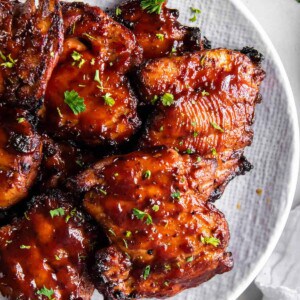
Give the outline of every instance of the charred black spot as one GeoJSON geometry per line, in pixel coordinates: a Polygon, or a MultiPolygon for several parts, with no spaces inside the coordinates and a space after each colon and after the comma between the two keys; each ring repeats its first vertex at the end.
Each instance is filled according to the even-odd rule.
{"type": "Polygon", "coordinates": [[[32,153],[37,148],[38,144],[39,144],[38,139],[21,134],[12,134],[9,140],[9,145],[14,149],[19,152],[27,154],[32,153]]]}
{"type": "Polygon", "coordinates": [[[203,41],[203,45],[204,49],[211,49],[212,47],[211,41],[209,40],[204,36],[203,41]]]}
{"type": "Polygon", "coordinates": [[[240,168],[238,173],[236,174],[239,175],[244,175],[248,172],[249,172],[254,168],[252,164],[244,157],[242,157],[241,160],[240,168]]]}
{"type": "Polygon", "coordinates": [[[199,28],[195,27],[187,27],[188,33],[185,40],[185,44],[186,42],[190,48],[191,46],[193,50],[201,50],[197,48],[200,47],[201,41],[201,31],[199,28]]]}
{"type": "Polygon", "coordinates": [[[252,47],[244,47],[240,52],[246,55],[250,58],[253,63],[260,64],[264,58],[262,54],[252,47]]]}

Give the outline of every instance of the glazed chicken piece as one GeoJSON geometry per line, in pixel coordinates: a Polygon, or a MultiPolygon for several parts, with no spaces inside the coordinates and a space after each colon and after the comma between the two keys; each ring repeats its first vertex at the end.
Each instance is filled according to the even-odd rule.
{"type": "Polygon", "coordinates": [[[214,177],[215,165],[215,160],[205,160],[199,161],[196,156],[182,156],[172,149],[159,149],[131,153],[124,156],[111,157],[98,163],[92,168],[79,175],[70,186],[84,193],[84,205],[87,211],[102,225],[112,245],[97,252],[94,274],[98,283],[97,287],[104,295],[106,299],[122,299],[152,297],[160,298],[172,296],[187,288],[196,286],[214,276],[229,271],[233,266],[231,254],[226,252],[229,239],[228,227],[224,216],[210,203],[206,201],[214,177]],[[198,191],[190,186],[197,177],[197,183],[201,182],[202,189],[198,185],[198,191]]]}
{"type": "Polygon", "coordinates": [[[86,149],[79,148],[79,147],[71,142],[66,141],[64,142],[56,142],[46,136],[43,136],[43,159],[41,165],[41,169],[39,181],[41,190],[45,189],[54,188],[63,188],[67,179],[72,176],[74,176],[86,168],[97,160],[93,152],[86,149]]]}
{"type": "Polygon", "coordinates": [[[95,229],[87,223],[83,214],[72,206],[60,192],[53,192],[47,195],[38,196],[33,201],[29,209],[21,219],[15,219],[10,225],[0,228],[0,293],[10,299],[82,299],[86,300],[90,299],[94,289],[86,274],[85,259],[91,252],[95,229]]]}
{"type": "MultiPolygon", "coordinates": [[[[253,137],[252,125],[254,117],[255,106],[260,101],[259,88],[265,74],[257,62],[258,55],[256,52],[256,62],[240,52],[223,49],[207,50],[179,57],[164,58],[151,61],[145,64],[139,72],[140,88],[142,96],[146,103],[155,105],[156,107],[152,117],[149,121],[146,131],[141,143],[141,147],[162,146],[172,147],[183,153],[195,153],[207,157],[216,157],[219,161],[219,171],[223,174],[223,178],[232,178],[236,174],[251,169],[250,165],[242,156],[245,147],[251,144],[253,137]]],[[[255,54],[253,49],[247,49],[252,51],[251,56],[255,54]]],[[[216,187],[223,183],[221,179],[216,187]]]]}
{"type": "Polygon", "coordinates": [[[124,2],[115,9],[114,17],[120,22],[130,29],[135,35],[139,44],[143,50],[143,59],[145,60],[177,54],[181,54],[185,52],[191,52],[203,49],[203,46],[201,40],[201,32],[199,28],[194,28],[181,25],[177,20],[179,16],[178,10],[166,8],[166,1],[161,1],[161,7],[157,5],[158,10],[152,12],[151,8],[142,3],[150,1],[130,0],[124,2]]]}
{"type": "Polygon", "coordinates": [[[24,111],[19,109],[17,110],[4,108],[0,106],[0,210],[5,209],[25,198],[36,179],[42,155],[42,144],[39,135],[35,133],[30,122],[30,116],[24,111]]]}
{"type": "Polygon", "coordinates": [[[55,137],[79,141],[90,145],[109,144],[113,145],[125,142],[133,135],[140,124],[136,111],[137,101],[129,85],[128,80],[125,75],[139,59],[140,50],[137,46],[134,35],[126,28],[113,20],[98,7],[92,7],[82,3],[63,3],[63,12],[65,28],[65,39],[63,53],[50,81],[46,92],[45,105],[46,110],[45,117],[45,123],[50,131],[55,137]]]}
{"type": "Polygon", "coordinates": [[[61,13],[61,8],[58,0],[40,0],[37,7],[34,0],[28,0],[24,3],[7,0],[0,0],[0,102],[4,102],[16,107],[20,107],[28,109],[34,109],[39,106],[42,102],[48,80],[56,63],[62,47],[63,37],[63,25],[61,13]]]}

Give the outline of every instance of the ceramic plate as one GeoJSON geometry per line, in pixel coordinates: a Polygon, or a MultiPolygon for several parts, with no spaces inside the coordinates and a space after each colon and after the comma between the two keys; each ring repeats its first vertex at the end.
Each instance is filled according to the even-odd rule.
{"type": "MultiPolygon", "coordinates": [[[[170,0],[167,6],[179,9],[181,23],[188,25],[201,27],[203,35],[212,41],[212,47],[225,47],[233,49],[240,49],[246,46],[252,46],[265,55],[263,66],[268,75],[262,86],[263,103],[258,106],[256,111],[255,134],[253,145],[246,150],[246,157],[255,166],[251,172],[232,181],[223,196],[216,204],[219,209],[224,212],[229,223],[231,234],[231,240],[229,249],[233,254],[235,265],[231,272],[216,277],[199,287],[184,292],[173,298],[173,300],[226,299],[236,299],[247,287],[257,275],[264,265],[275,247],[283,230],[293,201],[298,173],[299,156],[298,124],[295,104],[289,82],[280,59],[268,37],[252,15],[239,0],[184,0],[170,0]],[[188,22],[192,15],[189,7],[201,8],[202,12],[196,23],[188,22]],[[256,193],[257,189],[263,190],[261,196],[256,193]]],[[[102,8],[110,8],[121,2],[113,0],[90,1],[102,8]]],[[[94,299],[102,299],[100,295],[95,295],[94,299]]]]}

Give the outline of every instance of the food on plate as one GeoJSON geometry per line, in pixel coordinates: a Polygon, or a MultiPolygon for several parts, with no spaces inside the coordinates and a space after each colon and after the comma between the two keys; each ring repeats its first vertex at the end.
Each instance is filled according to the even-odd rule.
{"type": "Polygon", "coordinates": [[[182,156],[175,151],[170,149],[155,150],[134,152],[124,156],[111,157],[98,163],[78,176],[72,186],[85,193],[83,203],[88,213],[94,217],[104,229],[110,241],[110,246],[97,252],[93,275],[97,277],[96,286],[108,299],[118,299],[160,297],[171,296],[187,288],[195,286],[209,279],[216,274],[220,274],[229,271],[233,265],[230,253],[225,252],[229,239],[229,232],[227,223],[222,213],[207,201],[215,167],[212,161],[203,161],[197,164],[197,160],[188,155],[182,156]],[[192,188],[190,172],[194,170],[198,183],[198,190],[192,188]]]}
{"type": "Polygon", "coordinates": [[[58,0],[41,0],[39,1],[27,0],[24,4],[17,1],[1,0],[0,5],[0,103],[6,103],[14,107],[20,107],[32,110],[40,106],[43,101],[47,83],[61,51],[63,36],[63,24],[60,5],[58,0]]]}
{"type": "Polygon", "coordinates": [[[115,145],[128,141],[136,131],[140,123],[137,113],[137,100],[125,75],[139,59],[140,53],[135,37],[128,29],[111,18],[99,8],[80,3],[63,3],[63,12],[65,31],[65,39],[62,54],[49,82],[45,98],[45,123],[48,127],[49,132],[56,137],[62,139],[70,139],[82,142],[89,145],[101,145],[105,144],[115,145]]]}
{"type": "Polygon", "coordinates": [[[95,229],[85,221],[85,215],[73,206],[68,198],[58,192],[53,192],[33,199],[31,205],[22,218],[16,219],[10,224],[0,229],[0,290],[2,294],[10,299],[90,299],[94,288],[87,275],[86,262],[87,257],[92,251],[92,246],[95,235],[95,229]]]}
{"type": "Polygon", "coordinates": [[[0,106],[0,210],[5,209],[15,204],[25,198],[28,194],[31,187],[32,187],[36,180],[42,156],[42,143],[39,135],[35,133],[34,128],[30,121],[30,117],[26,111],[19,109],[9,109],[0,106]]]}
{"type": "Polygon", "coordinates": [[[254,118],[255,106],[261,99],[259,92],[260,86],[265,74],[260,65],[260,60],[250,59],[247,55],[240,52],[226,49],[212,49],[176,57],[167,57],[149,61],[139,69],[139,89],[142,99],[148,104],[156,107],[149,120],[140,147],[163,146],[172,147],[182,153],[196,153],[203,157],[215,157],[218,161],[218,172],[224,176],[217,176],[216,186],[220,197],[227,183],[237,175],[251,169],[251,165],[242,157],[245,147],[251,145],[253,134],[252,126],[254,118]]]}
{"type": "MultiPolygon", "coordinates": [[[[252,144],[254,115],[257,102],[261,102],[260,87],[265,75],[261,65],[262,55],[253,48],[247,47],[239,51],[222,48],[211,49],[206,37],[201,38],[201,29],[184,26],[178,22],[179,11],[168,8],[165,0],[129,0],[119,3],[110,16],[100,8],[79,2],[60,2],[56,0],[27,0],[24,4],[14,0],[0,0],[0,293],[10,299],[78,299],[91,300],[95,288],[104,295],[105,300],[151,298],[166,298],[203,283],[216,275],[230,271],[233,267],[233,258],[228,249],[230,234],[225,216],[211,203],[222,196],[228,183],[235,177],[251,170],[252,166],[244,156],[244,149],[252,144]]],[[[201,10],[192,7],[193,22],[201,10]]]]}
{"type": "Polygon", "coordinates": [[[114,9],[114,16],[117,21],[119,21],[127,27],[134,33],[139,44],[143,50],[143,59],[145,60],[173,55],[179,55],[185,52],[191,52],[201,50],[204,46],[201,40],[201,32],[199,28],[195,27],[190,27],[184,26],[177,21],[179,14],[178,10],[166,8],[166,1],[156,1],[158,5],[151,5],[152,1],[129,0],[123,2],[114,9]]]}

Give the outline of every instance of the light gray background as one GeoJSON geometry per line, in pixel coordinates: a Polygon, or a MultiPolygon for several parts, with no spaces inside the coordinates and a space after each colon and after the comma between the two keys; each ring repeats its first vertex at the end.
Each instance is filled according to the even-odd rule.
{"type": "MultiPolygon", "coordinates": [[[[246,5],[263,27],[271,39],[281,58],[290,80],[294,94],[297,107],[298,115],[299,117],[300,107],[300,4],[295,0],[240,0],[246,5]]],[[[238,300],[258,300],[262,298],[261,294],[254,285],[251,285],[243,295],[238,300]]],[[[300,185],[298,179],[298,185],[293,207],[300,205],[300,185]]]]}

